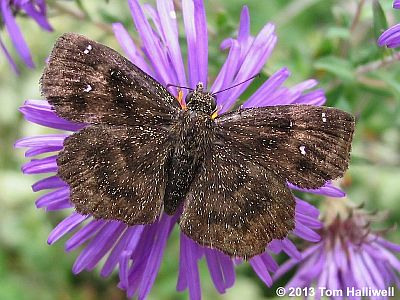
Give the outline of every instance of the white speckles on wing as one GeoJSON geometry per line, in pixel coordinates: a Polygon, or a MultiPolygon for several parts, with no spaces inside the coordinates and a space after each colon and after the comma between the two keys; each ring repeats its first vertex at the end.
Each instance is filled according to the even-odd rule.
{"type": "Polygon", "coordinates": [[[325,123],[327,120],[326,115],[327,114],[323,112],[321,115],[322,115],[322,121],[325,123]]]}
{"type": "Polygon", "coordinates": [[[89,84],[85,87],[84,92],[90,92],[92,89],[91,85],[90,86],[89,84]]]}
{"type": "Polygon", "coordinates": [[[84,51],[85,54],[89,54],[92,49],[94,48],[89,44],[84,51]]]}
{"type": "Polygon", "coordinates": [[[304,155],[306,154],[306,149],[305,151],[306,147],[302,145],[302,146],[299,147],[299,149],[301,154],[304,155]]]}

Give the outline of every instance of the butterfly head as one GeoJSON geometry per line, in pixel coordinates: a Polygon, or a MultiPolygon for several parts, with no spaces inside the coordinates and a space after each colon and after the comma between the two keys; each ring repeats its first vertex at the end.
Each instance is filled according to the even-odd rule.
{"type": "Polygon", "coordinates": [[[195,89],[187,95],[185,101],[189,110],[196,111],[200,111],[205,113],[209,115],[211,115],[215,112],[217,107],[216,102],[216,96],[209,92],[205,92],[204,89],[203,83],[199,82],[196,86],[196,89],[195,89]]]}

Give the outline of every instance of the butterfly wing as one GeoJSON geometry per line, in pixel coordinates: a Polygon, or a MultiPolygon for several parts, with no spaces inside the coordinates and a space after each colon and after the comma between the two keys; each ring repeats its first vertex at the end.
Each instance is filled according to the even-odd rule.
{"type": "Polygon", "coordinates": [[[41,85],[42,95],[54,106],[57,114],[66,119],[77,122],[110,124],[117,125],[164,124],[169,122],[179,106],[178,102],[164,87],[114,50],[80,35],[72,33],[68,33],[63,35],[58,39],[50,56],[48,64],[41,79],[41,85]]]}
{"type": "Polygon", "coordinates": [[[251,153],[242,153],[236,148],[229,145],[223,140],[219,140],[212,147],[191,187],[187,198],[185,202],[180,222],[180,227],[185,234],[200,244],[218,249],[229,255],[248,258],[264,252],[267,245],[272,239],[281,239],[287,236],[288,232],[294,228],[294,218],[295,202],[292,194],[285,181],[274,173],[260,165],[251,153]]]}
{"type": "Polygon", "coordinates": [[[267,167],[286,180],[302,188],[314,189],[322,186],[325,182],[342,176],[347,168],[350,156],[351,143],[355,123],[352,115],[334,108],[305,105],[285,105],[279,106],[243,109],[224,114],[214,119],[221,129],[220,133],[231,147],[236,147],[242,152],[256,156],[259,163],[267,167]]]}
{"type": "Polygon", "coordinates": [[[118,220],[130,225],[151,223],[155,221],[162,211],[166,177],[164,173],[164,167],[170,148],[167,130],[157,127],[92,125],[85,128],[67,138],[64,143],[64,149],[59,153],[57,161],[58,168],[58,175],[70,186],[70,199],[79,213],[92,215],[96,218],[118,220]]]}

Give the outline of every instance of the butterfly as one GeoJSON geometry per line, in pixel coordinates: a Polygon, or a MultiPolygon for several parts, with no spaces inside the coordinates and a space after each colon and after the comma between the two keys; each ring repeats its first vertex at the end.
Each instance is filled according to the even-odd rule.
{"type": "Polygon", "coordinates": [[[268,243],[275,239],[284,239],[295,226],[295,200],[287,182],[306,189],[319,188],[328,181],[342,176],[348,165],[355,120],[350,114],[334,108],[305,105],[287,105],[241,109],[217,115],[216,95],[206,91],[200,82],[185,98],[186,106],[181,105],[169,91],[153,78],[111,48],[74,33],[66,33],[57,40],[41,79],[41,93],[54,108],[57,115],[72,122],[85,123],[85,127],[66,138],[57,159],[59,177],[70,186],[70,199],[78,213],[101,219],[122,221],[128,225],[155,223],[163,213],[170,215],[182,212],[178,221],[182,231],[199,244],[217,249],[229,255],[247,259],[264,252],[268,243]]]}

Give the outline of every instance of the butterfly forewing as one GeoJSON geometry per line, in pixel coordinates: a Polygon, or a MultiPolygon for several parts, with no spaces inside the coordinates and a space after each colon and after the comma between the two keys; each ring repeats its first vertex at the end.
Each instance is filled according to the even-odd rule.
{"type": "Polygon", "coordinates": [[[334,108],[305,105],[285,105],[279,106],[244,109],[234,111],[220,116],[215,120],[221,129],[220,134],[224,136],[231,147],[236,147],[245,153],[250,153],[258,158],[258,162],[288,181],[302,188],[317,188],[323,185],[326,181],[337,178],[343,175],[348,166],[350,155],[351,142],[354,130],[354,119],[350,114],[334,108]]]}
{"type": "Polygon", "coordinates": [[[70,186],[70,197],[77,211],[83,214],[90,214],[97,218],[119,220],[131,225],[154,222],[162,211],[166,177],[164,173],[164,166],[167,159],[170,145],[168,138],[168,128],[179,108],[178,102],[168,91],[152,78],[112,49],[77,34],[67,33],[58,39],[50,56],[48,64],[41,79],[42,93],[61,117],[72,121],[86,123],[87,127],[67,138],[57,160],[58,174],[70,186]]]}
{"type": "Polygon", "coordinates": [[[43,96],[55,107],[57,114],[66,119],[73,121],[87,123],[103,123],[115,125],[128,125],[161,124],[168,123],[180,105],[171,94],[155,80],[141,70],[115,51],[105,46],[80,35],[72,33],[68,33],[63,35],[58,39],[50,56],[48,64],[41,79],[43,96]]]}

